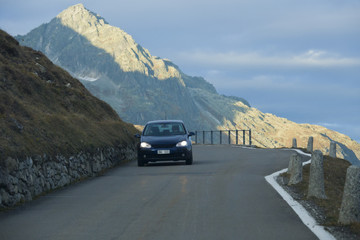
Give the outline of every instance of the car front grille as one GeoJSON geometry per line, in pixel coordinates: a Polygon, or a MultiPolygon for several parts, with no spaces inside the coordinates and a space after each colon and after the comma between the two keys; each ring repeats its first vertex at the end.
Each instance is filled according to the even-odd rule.
{"type": "Polygon", "coordinates": [[[172,148],[176,146],[175,144],[153,144],[152,147],[155,148],[172,148]]]}

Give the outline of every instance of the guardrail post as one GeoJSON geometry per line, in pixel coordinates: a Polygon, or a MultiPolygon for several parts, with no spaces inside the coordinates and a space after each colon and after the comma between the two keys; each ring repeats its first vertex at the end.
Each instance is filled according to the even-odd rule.
{"type": "Polygon", "coordinates": [[[213,145],[215,144],[227,144],[226,138],[224,139],[224,143],[223,142],[223,132],[225,135],[228,134],[228,144],[232,144],[232,141],[234,141],[234,144],[238,145],[241,144],[241,131],[242,131],[243,138],[242,143],[244,145],[246,145],[246,133],[248,130],[248,144],[252,146],[252,136],[251,129],[247,130],[242,130],[234,129],[236,130],[215,130],[217,131],[211,130],[207,131],[203,130],[196,130],[195,133],[195,144],[206,144],[206,133],[210,131],[210,136],[209,144],[213,145]],[[216,136],[213,135],[217,133],[215,132],[219,132],[219,139],[220,143],[216,142],[217,140],[216,136]],[[232,140],[231,134],[235,131],[235,136],[236,140],[232,140]],[[201,138],[200,133],[202,133],[202,141],[201,138]]]}
{"type": "Polygon", "coordinates": [[[324,174],[323,159],[323,155],[321,151],[320,150],[316,150],[312,153],[312,157],[310,165],[310,172],[308,189],[308,193],[307,198],[311,197],[315,197],[319,199],[325,199],[327,198],[325,193],[324,182],[324,174]]]}
{"type": "Polygon", "coordinates": [[[249,130],[249,144],[251,147],[252,143],[251,134],[251,130],[249,130]]]}
{"type": "Polygon", "coordinates": [[[335,158],[336,158],[336,142],[332,141],[331,140],[330,145],[329,156],[335,158]]]}
{"type": "Polygon", "coordinates": [[[247,130],[243,130],[243,145],[245,145],[245,131],[247,130]]]}
{"type": "Polygon", "coordinates": [[[238,145],[238,130],[236,130],[236,145],[238,145]]]}
{"type": "Polygon", "coordinates": [[[300,155],[297,153],[295,153],[291,155],[288,170],[288,174],[290,174],[290,179],[288,183],[288,185],[298,184],[298,183],[302,181],[302,163],[300,155]]]}
{"type": "Polygon", "coordinates": [[[308,138],[307,151],[311,153],[312,151],[313,153],[313,137],[311,136],[308,138]]]}

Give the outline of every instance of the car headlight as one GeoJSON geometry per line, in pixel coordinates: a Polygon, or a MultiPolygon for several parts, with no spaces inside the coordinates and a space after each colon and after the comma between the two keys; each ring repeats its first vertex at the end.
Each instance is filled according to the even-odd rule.
{"type": "Polygon", "coordinates": [[[186,147],[188,145],[187,141],[183,140],[185,141],[182,141],[176,144],[176,147],[186,147]]]}
{"type": "Polygon", "coordinates": [[[145,142],[141,142],[140,145],[141,148],[151,148],[151,145],[149,143],[145,142]]]}

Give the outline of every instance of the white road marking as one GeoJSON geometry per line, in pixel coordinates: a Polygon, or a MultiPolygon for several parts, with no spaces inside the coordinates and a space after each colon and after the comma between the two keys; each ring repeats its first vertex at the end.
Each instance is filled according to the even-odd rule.
{"type": "MultiPolygon", "coordinates": [[[[324,227],[318,224],[315,219],[311,216],[301,204],[295,200],[277,183],[276,178],[282,173],[286,172],[288,168],[281,170],[265,177],[266,181],[276,190],[289,205],[295,212],[306,226],[321,240],[337,240],[334,236],[327,231],[326,231],[324,227]]],[[[291,149],[296,151],[300,154],[308,156],[312,155],[305,153],[300,150],[296,149],[291,149]]],[[[303,163],[303,165],[310,163],[311,159],[308,161],[303,163]]]]}

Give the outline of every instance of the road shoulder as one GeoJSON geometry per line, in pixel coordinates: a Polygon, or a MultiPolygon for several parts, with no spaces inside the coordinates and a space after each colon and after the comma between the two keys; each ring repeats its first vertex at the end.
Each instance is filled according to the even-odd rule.
{"type": "MultiPolygon", "coordinates": [[[[294,211],[305,225],[320,239],[329,240],[335,240],[335,238],[332,234],[325,230],[325,228],[317,223],[316,221],[305,208],[290,195],[276,180],[279,175],[287,171],[287,167],[286,169],[281,170],[269,175],[265,177],[266,181],[275,189],[288,204],[294,211]]],[[[299,150],[296,151],[299,153],[304,155],[306,154],[299,150]]],[[[310,163],[310,159],[309,161],[308,161],[302,164],[306,164],[310,163]]]]}

